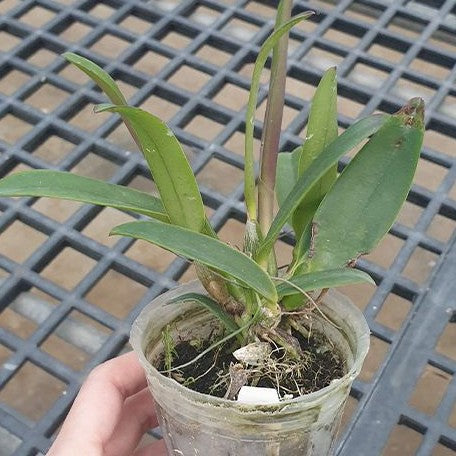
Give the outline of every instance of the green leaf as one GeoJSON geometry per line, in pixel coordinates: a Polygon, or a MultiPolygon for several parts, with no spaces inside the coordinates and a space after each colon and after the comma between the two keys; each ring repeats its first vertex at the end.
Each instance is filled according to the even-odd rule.
{"type": "MultiPolygon", "coordinates": [[[[126,106],[127,102],[116,83],[106,71],[91,61],[81,56],[70,52],[62,54],[67,60],[76,66],[90,77],[103,91],[111,101],[113,105],[119,106],[126,106]]],[[[143,151],[143,145],[135,129],[135,127],[130,120],[124,113],[117,110],[121,115],[129,131],[141,151],[143,151]]],[[[206,234],[216,237],[216,235],[209,223],[206,217],[200,230],[206,234]]],[[[188,198],[196,198],[194,206],[198,206],[198,199],[202,198],[194,193],[194,185],[190,185],[193,189],[188,198]]],[[[198,226],[198,216],[201,216],[201,210],[195,213],[194,224],[190,222],[190,226],[198,226]]],[[[110,110],[111,105],[104,105],[99,107],[97,112],[105,110],[110,110]]],[[[177,144],[176,149],[180,149],[180,144],[177,144]]],[[[177,142],[172,133],[171,134],[176,144],[177,142]]],[[[173,142],[170,137],[169,144],[173,142]]],[[[182,168],[187,168],[184,163],[182,168]]],[[[158,123],[158,119],[155,117],[156,123],[158,123]]],[[[168,211],[169,206],[168,203],[166,206],[168,211]]],[[[166,134],[170,134],[169,129],[166,134]]],[[[148,161],[150,166],[149,158],[148,161]]]]}
{"type": "Polygon", "coordinates": [[[276,181],[276,194],[279,207],[281,207],[298,179],[298,175],[299,161],[301,152],[301,148],[299,147],[290,152],[282,152],[278,154],[276,181]]]}
{"type": "MultiPolygon", "coordinates": [[[[335,68],[330,68],[324,74],[318,86],[313,98],[307,126],[306,140],[302,146],[301,151],[299,165],[299,174],[300,176],[331,142],[337,138],[338,134],[337,111],[337,81],[335,68]]],[[[295,211],[292,217],[292,225],[298,240],[300,238],[305,228],[311,220],[321,201],[329,189],[337,178],[337,164],[335,164],[316,182],[295,211]]]]}
{"type": "Polygon", "coordinates": [[[169,304],[184,302],[195,302],[201,305],[210,311],[215,317],[219,319],[230,333],[231,333],[239,329],[239,327],[231,316],[226,312],[222,308],[218,303],[209,297],[201,294],[195,293],[188,293],[174,299],[169,302],[169,304]]]}
{"type": "Polygon", "coordinates": [[[307,260],[307,268],[312,271],[342,267],[356,260],[360,255],[370,252],[391,227],[410,189],[419,157],[424,133],[423,119],[424,113],[424,102],[420,99],[413,99],[398,113],[390,118],[385,124],[356,155],[347,166],[320,205],[313,220],[315,228],[310,251],[307,260]]]}
{"type": "Polygon", "coordinates": [[[203,202],[192,170],[180,143],[166,124],[157,117],[141,109],[127,106],[102,105],[97,108],[96,112],[117,112],[128,121],[134,131],[150,169],[162,201],[170,220],[173,224],[188,228],[195,231],[200,231],[206,226],[206,219],[203,202]]]}
{"type": "MultiPolygon", "coordinates": [[[[338,269],[326,270],[322,271],[312,272],[303,275],[292,277],[287,282],[283,282],[277,285],[277,292],[280,298],[287,296],[301,294],[304,292],[327,288],[331,288],[350,284],[366,282],[376,285],[375,283],[367,273],[356,269],[348,268],[340,268],[338,269]]],[[[287,310],[293,310],[288,307],[287,310]]]]}
{"type": "MultiPolygon", "coordinates": [[[[91,78],[109,98],[114,105],[127,105],[127,102],[121,91],[116,83],[108,73],[100,67],[91,61],[81,56],[70,52],[67,52],[62,55],[66,60],[73,64],[91,78]]],[[[125,124],[135,142],[141,150],[140,143],[137,136],[128,120],[124,119],[125,124]]]]}
{"type": "Polygon", "coordinates": [[[255,197],[255,177],[253,147],[255,112],[257,107],[258,93],[261,75],[269,54],[274,47],[283,35],[289,31],[295,25],[311,16],[314,12],[306,12],[292,18],[274,31],[266,40],[263,44],[260,50],[254,67],[246,115],[245,148],[244,183],[244,187],[245,199],[248,215],[251,220],[256,220],[257,216],[255,197]]]}
{"type": "Polygon", "coordinates": [[[127,223],[114,228],[110,234],[127,236],[148,241],[185,258],[197,261],[207,266],[233,277],[246,286],[251,288],[270,301],[277,302],[277,296],[276,289],[269,276],[262,268],[246,255],[215,239],[188,229],[166,224],[155,220],[144,222],[142,221],[127,223]]]}
{"type": "Polygon", "coordinates": [[[83,57],[71,52],[64,52],[63,56],[66,60],[73,64],[90,77],[103,91],[110,99],[113,104],[120,105],[126,105],[127,103],[124,97],[116,83],[109,74],[100,67],[91,61],[83,57]]]}
{"type": "Polygon", "coordinates": [[[320,154],[319,159],[314,161],[298,180],[279,210],[275,218],[267,235],[261,244],[259,250],[257,257],[258,262],[264,261],[268,256],[274,243],[277,239],[283,226],[291,216],[296,208],[312,187],[340,158],[360,143],[378,130],[390,116],[382,114],[376,114],[368,117],[357,122],[351,126],[334,141],[320,154]]]}
{"type": "Polygon", "coordinates": [[[168,222],[168,217],[160,200],[146,193],[123,186],[109,183],[73,174],[69,172],[46,170],[34,170],[13,174],[0,180],[0,197],[15,197],[24,196],[49,197],[76,201],[130,211],[168,222]]]}

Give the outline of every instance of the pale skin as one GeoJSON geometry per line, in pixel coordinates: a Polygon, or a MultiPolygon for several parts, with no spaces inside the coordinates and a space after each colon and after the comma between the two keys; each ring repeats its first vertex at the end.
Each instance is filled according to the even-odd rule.
{"type": "Polygon", "coordinates": [[[159,441],[138,449],[138,445],[147,430],[158,425],[153,402],[143,371],[134,353],[129,353],[106,362],[95,368],[89,375],[82,387],[64,423],[58,436],[47,455],[54,456],[167,456],[166,450],[163,442],[159,441]]]}

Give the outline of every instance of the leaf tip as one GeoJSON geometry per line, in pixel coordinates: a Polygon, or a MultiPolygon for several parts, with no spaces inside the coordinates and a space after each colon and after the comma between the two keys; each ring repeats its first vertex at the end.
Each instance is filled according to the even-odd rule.
{"type": "Polygon", "coordinates": [[[421,128],[424,126],[424,120],[425,104],[424,100],[420,97],[414,97],[407,102],[396,114],[402,121],[406,125],[421,128]]]}
{"type": "Polygon", "coordinates": [[[62,52],[62,57],[69,61],[71,61],[72,58],[77,57],[79,56],[73,52],[67,51],[63,53],[62,52]]]}
{"type": "Polygon", "coordinates": [[[110,103],[100,103],[102,104],[95,105],[93,109],[93,112],[96,113],[100,113],[112,110],[117,106],[110,103]]]}
{"type": "Polygon", "coordinates": [[[67,51],[61,54],[64,59],[73,64],[76,65],[80,64],[84,59],[85,58],[75,53],[68,51],[67,51]]]}
{"type": "Polygon", "coordinates": [[[108,235],[111,236],[118,236],[123,235],[122,226],[124,225],[120,225],[111,229],[108,235]]]}

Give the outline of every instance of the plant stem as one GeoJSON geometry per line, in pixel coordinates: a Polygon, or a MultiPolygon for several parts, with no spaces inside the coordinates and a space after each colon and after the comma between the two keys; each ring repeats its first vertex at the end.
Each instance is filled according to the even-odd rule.
{"type": "MultiPolygon", "coordinates": [[[[287,63],[288,40],[289,33],[285,33],[279,40],[273,51],[269,92],[263,128],[263,132],[261,144],[261,167],[258,190],[258,218],[262,234],[266,236],[268,230],[272,222],[275,193],[274,192],[278,151],[283,113],[287,68],[286,61],[287,63]]],[[[284,23],[290,19],[291,15],[293,0],[282,0],[279,5],[275,27],[276,30],[284,23]]]]}

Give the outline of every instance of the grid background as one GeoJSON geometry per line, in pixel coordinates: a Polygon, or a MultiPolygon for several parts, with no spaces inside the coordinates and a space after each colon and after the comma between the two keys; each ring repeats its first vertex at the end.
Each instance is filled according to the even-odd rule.
{"type": "MultiPolygon", "coordinates": [[[[339,128],[344,129],[358,117],[377,111],[394,112],[409,97],[421,94],[427,102],[427,134],[415,183],[397,223],[378,250],[359,262],[359,267],[370,272],[377,281],[377,288],[348,287],[344,290],[364,310],[372,332],[372,351],[351,393],[338,455],[456,455],[456,283],[456,250],[454,230],[456,223],[456,1],[363,0],[319,1],[296,0],[294,14],[312,8],[318,14],[291,32],[282,150],[291,150],[301,142],[313,90],[326,67],[337,64],[339,80],[339,128]]],[[[103,66],[119,83],[132,104],[145,107],[165,119],[185,145],[212,222],[221,236],[238,243],[245,214],[242,199],[242,134],[250,74],[257,50],[273,27],[274,2],[239,0],[162,1],[0,0],[0,176],[30,168],[64,169],[153,192],[145,163],[130,141],[116,115],[91,115],[91,105],[105,100],[96,87],[58,56],[68,50],[82,54],[103,66]]],[[[45,452],[87,373],[96,365],[126,348],[130,325],[143,306],[166,289],[193,277],[186,261],[140,246],[130,239],[105,239],[110,225],[129,219],[130,215],[94,207],[26,198],[0,201],[0,369],[0,442],[6,442],[0,454],[33,455],[45,452]],[[29,407],[15,401],[15,391],[25,391],[29,407]],[[45,387],[47,402],[36,403],[45,387]],[[42,313],[32,314],[29,300],[42,313]]],[[[260,92],[256,137],[260,139],[267,84],[260,92]]],[[[278,257],[287,255],[293,240],[285,232],[278,257]]]]}

